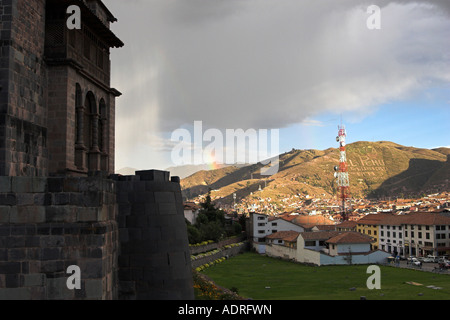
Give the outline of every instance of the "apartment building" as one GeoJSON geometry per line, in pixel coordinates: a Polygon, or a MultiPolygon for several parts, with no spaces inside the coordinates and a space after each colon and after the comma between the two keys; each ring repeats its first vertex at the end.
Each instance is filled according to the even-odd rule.
{"type": "Polygon", "coordinates": [[[440,256],[450,254],[450,216],[441,213],[433,212],[417,212],[411,214],[392,216],[386,216],[377,223],[378,229],[377,231],[379,248],[394,255],[407,256],[425,256],[429,255],[440,256]]]}

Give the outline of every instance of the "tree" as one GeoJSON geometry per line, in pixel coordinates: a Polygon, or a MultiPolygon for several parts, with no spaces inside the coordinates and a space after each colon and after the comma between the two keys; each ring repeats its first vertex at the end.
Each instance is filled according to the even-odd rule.
{"type": "Polygon", "coordinates": [[[211,200],[210,193],[209,191],[208,194],[204,202],[200,204],[201,208],[197,217],[195,225],[187,226],[188,230],[189,244],[197,243],[208,240],[218,241],[226,235],[225,226],[225,212],[222,210],[215,207],[211,200]]]}

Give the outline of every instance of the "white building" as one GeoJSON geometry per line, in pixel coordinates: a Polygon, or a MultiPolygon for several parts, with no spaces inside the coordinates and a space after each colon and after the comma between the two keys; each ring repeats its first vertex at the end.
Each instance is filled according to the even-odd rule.
{"type": "Polygon", "coordinates": [[[184,208],[184,216],[191,224],[195,224],[197,217],[198,216],[200,207],[193,202],[186,202],[183,204],[184,208]]]}
{"type": "Polygon", "coordinates": [[[256,213],[250,213],[250,235],[253,245],[259,253],[265,253],[266,243],[266,237],[274,233],[281,231],[292,231],[303,232],[304,228],[301,226],[286,220],[282,218],[270,217],[268,215],[256,213]]]}
{"type": "Polygon", "coordinates": [[[362,264],[384,263],[390,254],[381,250],[371,251],[370,245],[373,240],[372,238],[357,232],[317,231],[319,232],[302,232],[297,235],[279,232],[269,237],[270,241],[266,248],[266,254],[270,256],[283,258],[289,260],[317,265],[362,264]],[[297,243],[292,243],[295,238],[297,243]]]}
{"type": "Polygon", "coordinates": [[[389,217],[384,219],[379,222],[379,248],[388,252],[393,255],[408,256],[424,256],[431,255],[438,256],[450,253],[450,217],[442,214],[430,212],[423,212],[421,213],[414,213],[389,217]]]}
{"type": "Polygon", "coordinates": [[[393,216],[381,220],[379,227],[379,247],[380,249],[390,253],[395,256],[399,255],[402,256],[405,254],[404,249],[404,232],[405,228],[404,223],[406,216],[393,216]]]}

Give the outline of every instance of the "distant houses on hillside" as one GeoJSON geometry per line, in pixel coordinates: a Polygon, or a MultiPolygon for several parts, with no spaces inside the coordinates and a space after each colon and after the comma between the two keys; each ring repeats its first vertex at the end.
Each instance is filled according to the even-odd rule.
{"type": "Polygon", "coordinates": [[[255,213],[250,214],[249,225],[249,238],[257,252],[294,261],[319,265],[342,264],[363,264],[384,263],[389,256],[424,256],[429,255],[440,256],[447,255],[450,251],[450,214],[443,212],[418,212],[400,215],[382,212],[367,215],[357,221],[346,221],[340,224],[333,224],[319,216],[310,216],[288,215],[275,218],[263,214],[255,213]]]}

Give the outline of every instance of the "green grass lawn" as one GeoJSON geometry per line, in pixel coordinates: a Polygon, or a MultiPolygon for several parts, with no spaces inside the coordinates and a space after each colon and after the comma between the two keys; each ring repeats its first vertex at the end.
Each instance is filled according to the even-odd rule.
{"type": "Polygon", "coordinates": [[[241,296],[258,300],[337,300],[342,299],[349,300],[354,299],[359,300],[361,296],[365,296],[368,300],[418,300],[435,299],[446,300],[450,299],[450,275],[384,266],[380,266],[381,270],[381,289],[369,290],[366,285],[367,279],[372,275],[367,273],[367,265],[341,266],[329,266],[313,267],[272,258],[249,252],[234,257],[207,269],[202,272],[212,279],[216,284],[228,288],[236,287],[241,296]],[[413,282],[423,284],[420,286],[410,285],[405,282],[413,282]],[[431,285],[443,288],[439,290],[426,287],[431,285]]]}

